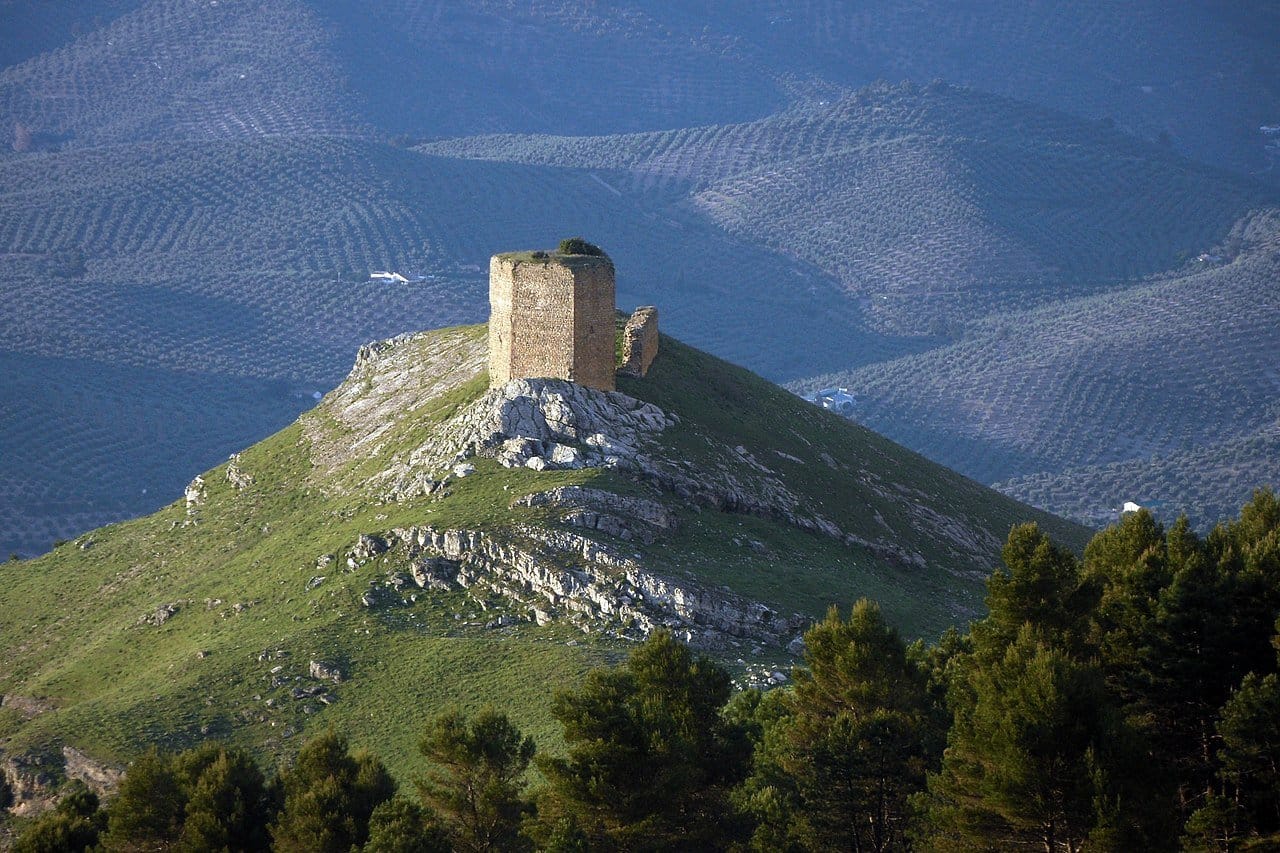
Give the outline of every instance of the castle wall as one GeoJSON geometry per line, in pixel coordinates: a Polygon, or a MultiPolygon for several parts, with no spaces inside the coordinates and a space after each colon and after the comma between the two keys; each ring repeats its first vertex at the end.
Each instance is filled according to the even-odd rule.
{"type": "Polygon", "coordinates": [[[584,257],[532,259],[500,254],[490,260],[490,382],[496,386],[515,378],[549,377],[566,379],[603,390],[614,390],[614,270],[607,258],[584,257]]]}
{"type": "Polygon", "coordinates": [[[657,309],[653,306],[643,306],[636,309],[626,323],[623,332],[623,341],[622,364],[618,371],[624,374],[639,377],[645,376],[657,355],[659,343],[657,309]]]}
{"type": "Polygon", "coordinates": [[[614,390],[616,386],[616,312],[614,270],[611,263],[606,262],[575,272],[576,292],[574,319],[575,355],[571,379],[581,384],[603,390],[614,390]]]}

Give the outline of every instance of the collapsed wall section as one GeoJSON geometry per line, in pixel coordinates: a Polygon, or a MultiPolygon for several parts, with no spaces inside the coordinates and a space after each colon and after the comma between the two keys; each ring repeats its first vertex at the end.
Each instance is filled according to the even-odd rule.
{"type": "Polygon", "coordinates": [[[622,341],[622,362],[618,370],[622,374],[637,377],[645,377],[657,354],[659,345],[657,308],[653,306],[642,306],[635,310],[624,326],[622,341]]]}

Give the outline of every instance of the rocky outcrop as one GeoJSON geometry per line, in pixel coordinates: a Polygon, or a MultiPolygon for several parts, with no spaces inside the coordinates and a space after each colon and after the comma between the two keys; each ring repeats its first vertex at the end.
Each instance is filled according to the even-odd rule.
{"type": "Polygon", "coordinates": [[[207,495],[206,485],[202,476],[196,476],[188,485],[184,491],[185,504],[188,515],[194,514],[195,510],[204,503],[207,495]]]}
{"type": "Polygon", "coordinates": [[[230,456],[228,465],[226,471],[226,479],[237,491],[241,491],[249,487],[254,481],[253,477],[242,469],[240,465],[241,458],[239,452],[230,456]]]}
{"type": "Polygon", "coordinates": [[[785,616],[768,607],[720,589],[710,589],[689,581],[661,576],[646,568],[641,562],[587,536],[573,532],[530,525],[518,527],[504,535],[468,530],[441,530],[427,526],[395,529],[382,536],[392,548],[388,556],[409,563],[409,575],[420,588],[483,588],[520,604],[528,611],[530,620],[543,624],[559,616],[588,628],[609,629],[638,640],[658,627],[667,627],[687,642],[707,648],[728,648],[740,639],[785,648],[808,621],[800,615],[785,616]]]}
{"type": "Polygon", "coordinates": [[[491,390],[434,431],[432,438],[409,454],[407,460],[393,464],[372,479],[382,488],[385,500],[403,500],[435,493],[467,458],[486,455],[505,467],[527,467],[536,470],[560,470],[587,467],[638,469],[646,466],[648,438],[678,422],[676,418],[653,405],[615,391],[601,391],[561,379],[516,379],[491,390]]]}
{"type": "Polygon", "coordinates": [[[117,790],[124,772],[118,767],[94,760],[84,753],[70,746],[63,746],[62,751],[64,762],[64,774],[69,779],[78,779],[84,782],[88,787],[102,798],[113,796],[117,790]]]}
{"type": "Polygon", "coordinates": [[[344,675],[340,667],[335,662],[313,659],[309,661],[309,674],[311,678],[318,680],[330,680],[335,683],[341,683],[344,679],[344,675]]]}
{"type": "Polygon", "coordinates": [[[599,531],[626,541],[636,540],[650,545],[658,536],[674,531],[678,526],[678,520],[674,513],[658,501],[620,495],[599,489],[576,486],[569,486],[530,494],[513,501],[512,506],[537,507],[551,507],[564,510],[558,520],[568,525],[599,531]]]}
{"type": "Polygon", "coordinates": [[[109,797],[115,794],[124,771],[119,767],[99,761],[72,747],[63,745],[59,753],[55,751],[25,753],[7,756],[0,752],[0,772],[8,781],[14,796],[13,813],[20,816],[35,816],[54,806],[57,801],[59,789],[66,780],[79,779],[100,797],[109,797]]]}
{"type": "Polygon", "coordinates": [[[139,625],[146,624],[159,627],[164,624],[181,609],[183,602],[178,601],[162,604],[157,606],[154,611],[141,615],[137,621],[139,625]]]}

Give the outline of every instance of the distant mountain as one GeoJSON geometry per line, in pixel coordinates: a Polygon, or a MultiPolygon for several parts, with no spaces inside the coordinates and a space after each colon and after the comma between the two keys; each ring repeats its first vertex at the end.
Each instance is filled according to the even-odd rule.
{"type": "Polygon", "coordinates": [[[1040,310],[989,319],[971,328],[960,343],[806,384],[846,384],[859,400],[856,418],[914,447],[928,447],[930,456],[984,482],[992,482],[1023,499],[1095,525],[1111,519],[1127,499],[1146,504],[1170,520],[1185,510],[1202,528],[1226,517],[1259,486],[1280,482],[1280,467],[1273,451],[1275,426],[1280,414],[1280,377],[1272,356],[1280,345],[1280,213],[1272,210],[1246,220],[1221,245],[1177,270],[1114,293],[1066,301],[1040,310]]]}
{"type": "Polygon", "coordinates": [[[872,87],[833,103],[809,105],[751,123],[609,137],[484,136],[425,144],[419,150],[445,156],[605,170],[648,192],[681,192],[685,204],[728,233],[814,266],[861,303],[870,326],[884,333],[918,336],[955,334],[969,320],[1078,295],[1121,289],[1144,276],[1173,267],[1217,244],[1251,209],[1280,203],[1280,193],[1189,162],[1103,125],[971,90],[936,84],[922,88],[907,85],[872,87]]]}
{"type": "Polygon", "coordinates": [[[304,736],[335,723],[404,772],[426,708],[499,702],[528,730],[550,734],[549,685],[564,685],[660,624],[721,658],[743,677],[789,662],[799,630],[831,604],[872,596],[907,634],[930,636],[979,612],[983,582],[1012,523],[1035,519],[1057,540],[1081,549],[1087,530],[1021,505],[804,401],[744,370],[666,338],[645,379],[621,377],[615,394],[553,380],[519,380],[488,390],[485,327],[463,327],[398,338],[363,348],[349,377],[297,422],[193,480],[181,498],[151,516],[92,531],[36,560],[0,564],[0,628],[3,752],[24,779],[63,768],[63,746],[106,762],[123,761],[153,742],[175,747],[214,737],[264,752],[283,752],[304,736]]]}
{"type": "Polygon", "coordinates": [[[115,0],[97,4],[4,0],[0,63],[0,127],[19,121],[63,144],[330,132],[449,136],[491,132],[602,134],[740,121],[763,117],[799,100],[837,97],[877,80],[926,82],[939,78],[1094,118],[1108,118],[1136,136],[1159,139],[1204,162],[1275,177],[1258,126],[1280,122],[1280,11],[1263,0],[1222,4],[1067,2],[880,0],[871,3],[711,0],[696,5],[659,0],[598,4],[586,0],[315,2],[281,0],[222,3],[175,0],[115,0]]]}

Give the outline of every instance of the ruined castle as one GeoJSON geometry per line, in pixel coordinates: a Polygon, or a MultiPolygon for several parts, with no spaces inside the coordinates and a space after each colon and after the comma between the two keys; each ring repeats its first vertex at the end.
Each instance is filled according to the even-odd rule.
{"type": "Polygon", "coordinates": [[[500,386],[513,379],[545,377],[563,379],[601,390],[614,391],[616,373],[642,377],[648,370],[658,350],[657,310],[650,305],[636,310],[623,328],[621,366],[617,361],[616,339],[615,272],[611,259],[602,254],[565,254],[558,252],[511,252],[491,257],[490,268],[489,371],[491,386],[500,386]]]}

